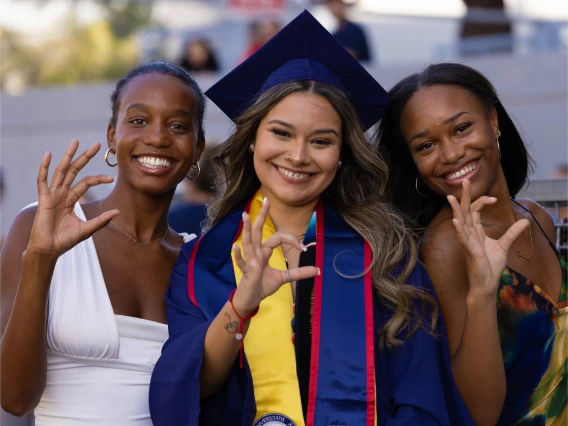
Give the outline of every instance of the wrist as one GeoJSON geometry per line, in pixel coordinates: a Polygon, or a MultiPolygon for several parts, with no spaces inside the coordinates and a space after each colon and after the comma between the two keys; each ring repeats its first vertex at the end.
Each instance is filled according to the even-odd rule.
{"type": "Polygon", "coordinates": [[[251,315],[259,309],[259,305],[250,304],[243,300],[243,291],[238,287],[232,296],[231,305],[233,310],[238,317],[243,318],[251,315]]]}
{"type": "Polygon", "coordinates": [[[475,293],[469,292],[466,298],[466,305],[468,308],[496,307],[496,302],[497,292],[493,292],[477,294],[475,293]]]}
{"type": "Polygon", "coordinates": [[[52,253],[48,253],[41,251],[36,250],[28,247],[22,254],[22,262],[29,266],[34,265],[41,266],[54,267],[57,261],[59,256],[52,253]]]}

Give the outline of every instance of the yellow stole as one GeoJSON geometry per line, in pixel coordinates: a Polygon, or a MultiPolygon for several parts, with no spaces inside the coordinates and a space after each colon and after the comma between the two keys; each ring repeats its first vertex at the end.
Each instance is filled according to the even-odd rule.
{"type": "MultiPolygon", "coordinates": [[[[251,321],[246,335],[244,339],[244,349],[251,371],[257,410],[255,421],[263,415],[273,413],[282,414],[292,419],[297,426],[305,426],[296,368],[295,350],[292,340],[293,299],[290,284],[285,284],[275,293],[261,302],[259,312],[251,321]]],[[[277,247],[273,252],[268,264],[275,269],[283,270],[287,268],[281,247],[277,247]]],[[[259,188],[252,202],[249,213],[252,221],[254,221],[262,206],[263,197],[259,188]]],[[[263,242],[276,232],[272,219],[268,216],[263,229],[263,242]]],[[[241,279],[242,274],[236,263],[233,255],[233,264],[237,286],[241,279]]],[[[242,238],[240,234],[235,242],[242,250],[242,238]]]]}

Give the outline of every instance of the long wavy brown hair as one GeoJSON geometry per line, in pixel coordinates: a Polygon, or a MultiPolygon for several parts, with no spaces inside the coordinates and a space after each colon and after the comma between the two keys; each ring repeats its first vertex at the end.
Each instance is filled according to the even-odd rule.
{"type": "Polygon", "coordinates": [[[213,226],[238,206],[244,203],[262,186],[254,170],[253,157],[248,148],[255,141],[257,130],[262,119],[272,108],[288,95],[299,92],[308,92],[322,96],[330,102],[343,120],[342,165],[333,181],[322,196],[348,224],[368,242],[373,252],[372,271],[374,289],[382,303],[394,313],[379,333],[381,345],[389,347],[402,343],[398,336],[404,332],[411,336],[422,324],[433,333],[438,314],[437,306],[432,296],[422,289],[405,283],[417,263],[417,246],[415,238],[405,226],[403,220],[384,199],[387,183],[388,172],[386,163],[366,138],[359,118],[353,106],[344,92],[330,85],[315,81],[292,81],[272,87],[258,96],[236,121],[236,128],[230,137],[216,149],[214,161],[219,169],[216,185],[218,190],[217,198],[208,210],[208,227],[213,226]],[[426,311],[431,313],[430,324],[423,324],[426,311]]]}

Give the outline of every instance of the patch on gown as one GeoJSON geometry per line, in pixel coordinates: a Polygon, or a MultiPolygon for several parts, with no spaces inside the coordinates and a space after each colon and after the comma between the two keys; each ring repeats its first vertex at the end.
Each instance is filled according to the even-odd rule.
{"type": "Polygon", "coordinates": [[[271,413],[272,414],[267,414],[260,417],[254,424],[254,426],[296,426],[294,422],[288,417],[281,414],[271,413]]]}

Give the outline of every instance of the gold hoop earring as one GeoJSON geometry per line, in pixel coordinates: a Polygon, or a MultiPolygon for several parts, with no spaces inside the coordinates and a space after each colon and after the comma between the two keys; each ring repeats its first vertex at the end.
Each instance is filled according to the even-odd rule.
{"type": "Polygon", "coordinates": [[[250,153],[254,153],[254,144],[251,143],[249,146],[249,151],[250,153]]]}
{"type": "Polygon", "coordinates": [[[189,180],[196,180],[200,174],[201,170],[200,168],[199,161],[196,161],[195,164],[192,165],[191,169],[196,169],[197,171],[196,175],[190,176],[189,172],[186,176],[189,180]]]}
{"type": "Polygon", "coordinates": [[[499,141],[499,137],[501,136],[501,133],[498,129],[498,132],[496,140],[496,144],[497,144],[499,160],[501,160],[501,153],[499,141]]]}
{"type": "Polygon", "coordinates": [[[418,188],[418,182],[419,178],[416,178],[415,185],[416,192],[421,196],[425,198],[428,198],[428,196],[421,193],[418,188]]]}
{"type": "Polygon", "coordinates": [[[116,151],[110,148],[106,151],[104,158],[104,159],[108,166],[112,167],[116,167],[118,163],[111,164],[109,161],[110,158],[115,158],[116,154],[116,151]]]}

